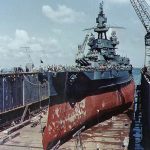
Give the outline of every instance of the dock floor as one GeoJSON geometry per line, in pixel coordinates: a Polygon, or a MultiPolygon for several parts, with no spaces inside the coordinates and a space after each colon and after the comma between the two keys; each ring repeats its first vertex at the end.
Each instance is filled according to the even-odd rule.
{"type": "Polygon", "coordinates": [[[62,145],[59,149],[60,150],[74,150],[78,149],[85,150],[127,150],[128,148],[129,141],[129,137],[131,121],[127,115],[126,113],[120,115],[112,117],[112,118],[96,125],[80,134],[80,140],[79,137],[77,137],[73,138],[69,141],[62,145]]]}
{"type": "MultiPolygon", "coordinates": [[[[117,116],[113,116],[112,118],[105,121],[96,125],[91,128],[88,129],[79,135],[73,138],[58,148],[60,150],[75,150],[79,149],[84,150],[127,150],[129,142],[129,137],[131,121],[127,114],[125,113],[117,116]]],[[[0,145],[0,150],[42,150],[42,135],[41,130],[42,128],[46,123],[47,114],[41,119],[41,123],[39,124],[35,127],[31,127],[31,124],[28,125],[17,131],[17,132],[21,133],[19,135],[12,139],[11,139],[2,145],[0,145]]]]}
{"type": "MultiPolygon", "coordinates": [[[[14,138],[10,139],[5,143],[1,145],[0,146],[0,150],[41,150],[43,149],[42,144],[42,129],[46,123],[47,117],[47,115],[45,115],[41,120],[39,124],[37,126],[33,127],[30,126],[33,124],[30,124],[15,132],[17,132],[20,134],[18,135],[14,138]]],[[[37,118],[32,118],[35,119],[37,118]]]]}

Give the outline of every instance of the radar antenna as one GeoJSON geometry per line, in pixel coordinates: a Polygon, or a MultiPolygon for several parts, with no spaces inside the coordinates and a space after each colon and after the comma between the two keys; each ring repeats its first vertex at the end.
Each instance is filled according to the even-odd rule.
{"type": "MultiPolygon", "coordinates": [[[[127,29],[125,27],[117,26],[106,26],[109,30],[110,28],[113,29],[127,29]]],[[[82,31],[88,31],[96,29],[98,27],[94,26],[96,27],[86,28],[82,31]]]]}
{"type": "Polygon", "coordinates": [[[104,2],[102,1],[99,6],[100,13],[103,13],[103,8],[104,2]]]}
{"type": "Polygon", "coordinates": [[[146,32],[145,39],[145,58],[144,63],[145,67],[150,67],[150,7],[146,1],[144,0],[130,0],[131,3],[136,13],[143,25],[147,33],[146,32]]]}

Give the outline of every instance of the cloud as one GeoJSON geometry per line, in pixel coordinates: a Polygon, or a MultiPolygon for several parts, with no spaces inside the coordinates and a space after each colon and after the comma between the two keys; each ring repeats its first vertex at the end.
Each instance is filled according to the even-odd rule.
{"type": "Polygon", "coordinates": [[[44,65],[51,64],[72,64],[74,63],[75,49],[71,42],[68,41],[66,42],[70,44],[65,44],[63,45],[61,40],[58,41],[57,39],[52,37],[44,38],[32,36],[26,31],[21,29],[17,29],[15,32],[13,37],[7,36],[0,36],[0,51],[1,55],[0,64],[0,68],[6,67],[7,68],[19,66],[21,65],[23,68],[28,62],[29,64],[30,60],[27,55],[30,54],[31,57],[33,62],[37,67],[41,65],[40,63],[40,59],[44,60],[44,65]],[[29,48],[27,53],[25,48],[22,47],[29,47],[29,48]]]}
{"type": "Polygon", "coordinates": [[[149,4],[147,5],[150,5],[150,1],[148,0],[145,1],[149,4]]]}
{"type": "Polygon", "coordinates": [[[62,34],[62,30],[57,28],[53,28],[55,29],[52,29],[52,31],[54,34],[61,35],[62,34]]]}
{"type": "Polygon", "coordinates": [[[11,38],[7,36],[5,37],[1,37],[0,39],[0,43],[4,42],[5,39],[5,43],[2,45],[8,49],[16,51],[18,50],[19,52],[21,47],[25,47],[27,46],[31,48],[33,52],[40,51],[44,49],[48,49],[52,52],[53,51],[49,49],[55,49],[57,52],[58,46],[58,41],[55,39],[51,37],[50,37],[47,39],[40,38],[38,37],[31,36],[26,32],[28,31],[18,29],[15,31],[15,35],[14,38],[11,38]],[[7,46],[6,44],[7,42],[7,46]]]}
{"type": "Polygon", "coordinates": [[[64,5],[58,5],[58,8],[56,10],[50,6],[48,5],[44,5],[42,8],[42,10],[43,14],[51,20],[51,21],[59,23],[73,23],[77,21],[81,21],[82,19],[85,15],[83,12],[78,12],[74,10],[73,9],[68,7],[64,5]]]}
{"type": "Polygon", "coordinates": [[[58,52],[61,53],[61,52],[57,39],[50,37],[48,39],[31,36],[24,30],[17,29],[15,32],[14,37],[6,36],[0,36],[0,48],[1,58],[0,63],[2,68],[2,66],[8,67],[13,66],[17,66],[24,65],[29,62],[28,55],[25,48],[22,47],[29,47],[29,54],[30,54],[33,61],[36,65],[40,65],[37,63],[39,63],[41,58],[46,60],[47,61],[49,60],[47,59],[54,57],[52,56],[57,56],[58,52]],[[5,63],[8,62],[10,63],[5,63]]]}
{"type": "Polygon", "coordinates": [[[17,29],[15,33],[15,37],[11,39],[9,37],[10,41],[8,41],[8,43],[7,48],[12,49],[10,50],[16,49],[20,48],[18,47],[22,45],[22,46],[28,42],[30,41],[30,39],[28,33],[26,31],[17,29]]]}

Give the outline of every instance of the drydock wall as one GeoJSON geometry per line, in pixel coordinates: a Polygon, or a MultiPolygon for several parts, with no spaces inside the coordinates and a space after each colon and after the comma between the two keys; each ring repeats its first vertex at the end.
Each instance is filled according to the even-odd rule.
{"type": "Polygon", "coordinates": [[[0,76],[0,113],[2,113],[19,107],[32,103],[40,101],[44,99],[48,98],[48,83],[46,82],[45,81],[42,85],[39,81],[38,78],[38,74],[22,75],[15,75],[14,74],[10,75],[0,76]]]}
{"type": "Polygon", "coordinates": [[[150,135],[150,108],[149,110],[150,106],[150,76],[145,74],[146,73],[142,73],[141,86],[141,101],[142,105],[143,121],[143,127],[146,132],[145,133],[149,135],[150,135]]]}

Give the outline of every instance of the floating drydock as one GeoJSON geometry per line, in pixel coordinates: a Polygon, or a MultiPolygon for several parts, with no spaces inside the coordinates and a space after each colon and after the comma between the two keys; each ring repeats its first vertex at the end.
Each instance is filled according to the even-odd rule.
{"type": "MultiPolygon", "coordinates": [[[[73,149],[92,150],[96,149],[103,150],[110,149],[119,150],[123,150],[127,149],[129,141],[130,126],[131,122],[129,115],[129,112],[125,112],[123,113],[118,115],[118,114],[114,116],[109,118],[105,118],[105,122],[104,120],[102,121],[97,115],[97,119],[94,121],[98,123],[97,124],[92,126],[92,127],[82,133],[80,131],[76,132],[76,133],[72,139],[67,142],[60,147],[55,147],[55,149],[62,150],[75,150],[73,149]]],[[[43,150],[43,148],[41,138],[42,138],[41,127],[45,126],[47,118],[47,114],[41,114],[42,118],[38,121],[41,122],[34,127],[30,124],[19,130],[18,130],[12,134],[14,135],[8,135],[9,138],[2,143],[1,144],[2,140],[1,138],[6,138],[7,134],[1,133],[0,132],[1,139],[0,137],[0,148],[3,150],[26,150],[30,149],[35,150],[43,150]]],[[[33,122],[39,119],[38,117],[30,119],[33,122]]]]}
{"type": "Polygon", "coordinates": [[[47,124],[44,130],[43,137],[43,144],[44,150],[49,150],[61,145],[65,139],[78,130],[84,126],[87,127],[91,121],[94,121],[98,116],[102,117],[110,113],[123,111],[127,109],[132,105],[134,98],[134,83],[132,73],[132,66],[128,58],[122,57],[116,53],[116,47],[119,43],[117,39],[116,32],[112,32],[110,39],[108,39],[107,32],[110,28],[106,26],[107,20],[103,11],[103,3],[100,3],[100,8],[98,16],[96,20],[97,26],[98,27],[92,28],[98,35],[96,39],[93,33],[89,39],[87,34],[83,45],[79,45],[78,49],[78,53],[76,59],[76,68],[73,70],[66,70],[55,72],[48,72],[48,78],[50,90],[50,98],[47,124]],[[85,56],[84,52],[84,48],[88,41],[89,51],[85,56]]]}

